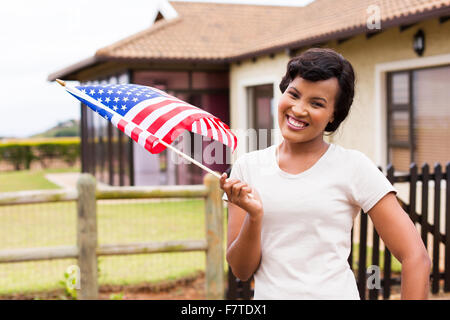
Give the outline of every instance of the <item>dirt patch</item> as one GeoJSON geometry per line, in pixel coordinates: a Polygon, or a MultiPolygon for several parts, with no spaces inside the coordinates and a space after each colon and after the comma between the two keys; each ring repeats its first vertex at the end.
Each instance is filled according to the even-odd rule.
{"type": "Polygon", "coordinates": [[[203,272],[195,275],[172,281],[166,281],[156,284],[151,285],[119,286],[105,286],[100,288],[99,299],[104,300],[114,299],[129,300],[202,300],[206,299],[205,294],[205,277],[203,272]]]}
{"type": "MultiPolygon", "coordinates": [[[[156,283],[145,283],[133,285],[101,285],[99,289],[99,300],[105,300],[115,299],[120,300],[202,300],[206,299],[205,294],[205,276],[203,271],[198,273],[175,280],[169,280],[156,283]]],[[[64,300],[70,297],[61,289],[45,292],[23,293],[17,293],[0,296],[0,300],[64,300]]]]}

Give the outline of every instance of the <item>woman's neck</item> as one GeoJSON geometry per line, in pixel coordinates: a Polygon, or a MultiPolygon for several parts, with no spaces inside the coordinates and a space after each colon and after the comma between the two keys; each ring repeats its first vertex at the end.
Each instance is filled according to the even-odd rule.
{"type": "Polygon", "coordinates": [[[279,146],[279,151],[280,153],[295,157],[306,157],[314,155],[321,154],[327,149],[329,144],[327,143],[322,139],[317,139],[305,142],[301,142],[295,143],[284,139],[279,146]]]}

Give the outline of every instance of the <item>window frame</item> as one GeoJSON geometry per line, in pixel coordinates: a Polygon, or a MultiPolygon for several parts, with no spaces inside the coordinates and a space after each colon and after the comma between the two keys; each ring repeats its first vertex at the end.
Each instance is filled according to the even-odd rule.
{"type": "Polygon", "coordinates": [[[413,71],[417,69],[411,69],[409,70],[400,70],[389,72],[387,74],[387,145],[387,163],[391,163],[390,159],[391,157],[391,148],[398,148],[409,149],[410,153],[410,162],[414,162],[415,147],[414,126],[414,112],[413,89],[413,71]],[[393,104],[392,88],[393,74],[408,73],[408,103],[404,104],[393,104]],[[392,136],[391,132],[393,128],[392,121],[392,113],[398,111],[407,111],[408,115],[408,142],[399,141],[395,141],[392,136]]]}

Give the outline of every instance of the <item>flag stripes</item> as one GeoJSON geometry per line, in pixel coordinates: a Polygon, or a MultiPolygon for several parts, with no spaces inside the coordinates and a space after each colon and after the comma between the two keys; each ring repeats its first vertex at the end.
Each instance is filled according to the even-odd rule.
{"type": "Polygon", "coordinates": [[[225,123],[208,112],[181,100],[155,88],[130,84],[122,84],[120,85],[98,85],[78,86],[73,90],[66,87],[66,90],[107,120],[111,121],[114,126],[152,153],[159,153],[167,147],[158,142],[158,138],[170,145],[185,129],[223,143],[235,151],[237,138],[225,123]]]}

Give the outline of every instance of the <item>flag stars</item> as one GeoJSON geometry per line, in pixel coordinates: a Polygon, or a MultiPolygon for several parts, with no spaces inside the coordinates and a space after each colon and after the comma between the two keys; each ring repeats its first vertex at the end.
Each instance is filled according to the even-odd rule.
{"type": "Polygon", "coordinates": [[[122,105],[121,109],[124,110],[128,109],[127,108],[126,105],[122,105]]]}
{"type": "Polygon", "coordinates": [[[139,100],[137,98],[133,98],[132,100],[133,102],[137,102],[139,100]]]}
{"type": "Polygon", "coordinates": [[[107,92],[108,94],[112,94],[113,92],[113,90],[108,90],[107,92]]]}
{"type": "Polygon", "coordinates": [[[103,88],[102,90],[101,88],[98,92],[99,94],[103,94],[104,92],[103,88]]]}
{"type": "Polygon", "coordinates": [[[127,102],[129,99],[126,97],[125,96],[122,100],[125,102],[127,102]]]}
{"type": "Polygon", "coordinates": [[[109,103],[111,101],[110,97],[106,97],[105,100],[106,103],[109,103]]]}
{"type": "Polygon", "coordinates": [[[121,94],[122,92],[123,91],[120,90],[116,91],[117,94],[121,94]]]}
{"type": "Polygon", "coordinates": [[[115,97],[114,100],[114,102],[118,102],[120,99],[117,97],[115,97]]]}
{"type": "Polygon", "coordinates": [[[90,95],[94,95],[95,94],[95,90],[91,89],[89,93],[90,95]]]}
{"type": "Polygon", "coordinates": [[[128,95],[131,95],[133,93],[129,91],[125,93],[128,95]]]}
{"type": "Polygon", "coordinates": [[[117,111],[118,109],[117,105],[114,105],[113,108],[114,111],[117,111]]]}

